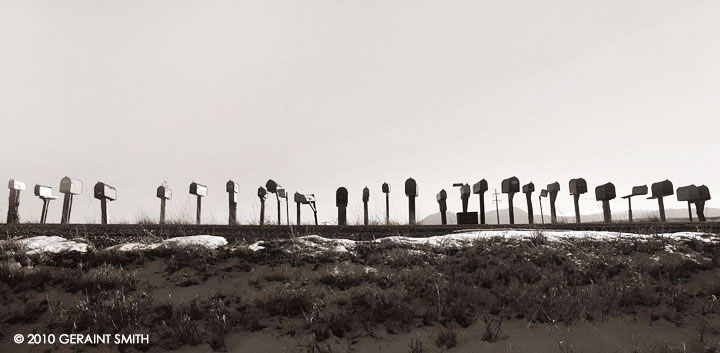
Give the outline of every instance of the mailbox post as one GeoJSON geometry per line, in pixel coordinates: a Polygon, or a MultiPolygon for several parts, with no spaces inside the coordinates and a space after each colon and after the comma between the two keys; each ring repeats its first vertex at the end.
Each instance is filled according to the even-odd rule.
{"type": "Polygon", "coordinates": [[[415,200],[418,195],[418,187],[416,181],[412,178],[408,178],[405,182],[405,193],[408,198],[409,206],[409,225],[416,225],[416,215],[415,200]]]}
{"type": "Polygon", "coordinates": [[[386,207],[386,225],[390,225],[389,200],[389,194],[391,190],[391,186],[387,183],[383,183],[382,186],[382,191],[386,196],[385,195],[386,207]]]}
{"type": "Polygon", "coordinates": [[[60,192],[64,194],[63,208],[61,220],[61,224],[65,224],[69,223],[71,214],[73,199],[73,195],[80,195],[82,192],[82,182],[76,179],[72,179],[66,176],[61,179],[60,188],[60,192]]]}
{"type": "Polygon", "coordinates": [[[289,208],[288,195],[286,189],[282,188],[283,187],[278,187],[276,194],[279,199],[284,199],[286,204],[286,221],[288,226],[290,225],[289,218],[289,208]]]}
{"type": "Polygon", "coordinates": [[[191,182],[189,190],[189,194],[196,195],[197,199],[196,218],[196,224],[201,224],[201,203],[202,197],[206,197],[208,193],[208,189],[207,186],[193,182],[191,182]]]}
{"type": "Polygon", "coordinates": [[[616,198],[616,192],[615,187],[612,183],[608,182],[608,183],[598,186],[595,189],[596,201],[602,201],[603,209],[604,222],[611,222],[612,218],[610,206],[609,201],[616,198]]]}
{"type": "Polygon", "coordinates": [[[447,193],[443,188],[436,196],[437,201],[439,204],[441,219],[441,224],[446,226],[447,222],[446,214],[447,208],[446,202],[447,198],[447,193]]]}
{"type": "Polygon", "coordinates": [[[480,224],[486,224],[485,217],[485,211],[484,194],[488,189],[487,180],[483,179],[473,185],[473,194],[478,194],[479,198],[479,208],[480,224]]]}
{"type": "Polygon", "coordinates": [[[549,194],[550,205],[551,217],[551,223],[553,224],[557,223],[556,209],[555,204],[557,197],[557,195],[560,190],[560,185],[557,181],[546,186],[547,190],[549,194]]]}
{"type": "Polygon", "coordinates": [[[40,221],[41,224],[45,224],[47,220],[47,214],[49,207],[49,202],[58,198],[57,196],[52,196],[52,188],[47,186],[39,185],[35,185],[34,192],[35,196],[39,197],[43,202],[43,206],[40,221]]]}
{"type": "Polygon", "coordinates": [[[366,227],[369,223],[368,205],[370,192],[368,187],[364,187],[362,192],[362,196],[364,213],[364,224],[366,227]]]}
{"type": "Polygon", "coordinates": [[[347,215],[348,195],[348,191],[345,187],[341,187],[336,190],[336,206],[338,209],[338,225],[347,225],[347,215]]]}
{"type": "Polygon", "coordinates": [[[296,202],[297,210],[297,225],[299,226],[301,223],[301,204],[306,204],[310,206],[314,213],[314,218],[316,227],[318,224],[317,217],[317,213],[316,202],[314,194],[301,194],[297,192],[294,195],[294,201],[296,202]]]}
{"type": "Polygon", "coordinates": [[[522,192],[525,193],[526,197],[527,206],[528,212],[528,224],[533,224],[534,222],[533,207],[531,197],[533,191],[534,193],[535,189],[534,184],[531,182],[522,186],[522,192]]]}
{"type": "Polygon", "coordinates": [[[501,185],[502,187],[502,193],[508,194],[509,210],[509,218],[510,224],[514,224],[514,211],[513,200],[514,194],[520,191],[520,185],[519,181],[517,177],[514,176],[503,180],[501,185]]]}
{"type": "Polygon", "coordinates": [[[661,223],[666,221],[664,205],[663,198],[674,194],[672,181],[666,180],[660,182],[652,183],[651,188],[652,195],[647,199],[658,199],[659,214],[661,223]]]}
{"type": "Polygon", "coordinates": [[[542,189],[539,196],[538,195],[540,208],[541,214],[541,219],[543,225],[544,223],[544,217],[542,205],[542,199],[543,197],[547,197],[548,193],[549,192],[545,189],[542,189]]]}
{"type": "Polygon", "coordinates": [[[278,219],[277,224],[281,226],[281,204],[280,197],[277,192],[282,187],[273,180],[269,179],[266,183],[265,187],[267,191],[267,192],[272,193],[276,195],[277,203],[277,215],[278,219]]]}
{"type": "Polygon", "coordinates": [[[172,191],[166,182],[164,182],[156,189],[156,195],[160,200],[160,224],[166,224],[166,201],[172,199],[172,191]]]}
{"type": "Polygon", "coordinates": [[[108,224],[107,209],[107,202],[116,200],[117,197],[116,188],[106,184],[102,182],[97,182],[94,187],[94,197],[101,201],[101,220],[102,224],[108,224]]]}
{"type": "Polygon", "coordinates": [[[229,212],[228,225],[237,225],[237,206],[239,190],[239,187],[237,183],[229,179],[226,184],[226,190],[228,193],[229,208],[229,212]]]}
{"type": "Polygon", "coordinates": [[[574,204],[576,223],[581,223],[580,211],[579,206],[579,196],[587,192],[587,185],[586,181],[582,178],[577,178],[575,179],[571,179],[569,183],[570,195],[572,195],[574,200],[574,204]]]}
{"type": "Polygon", "coordinates": [[[699,199],[696,203],[696,210],[698,218],[700,222],[706,222],[704,211],[705,202],[711,199],[710,193],[708,187],[704,185],[700,185],[698,188],[699,195],[699,199]]]}
{"type": "Polygon", "coordinates": [[[628,218],[629,222],[633,222],[633,218],[631,201],[632,197],[637,196],[647,195],[648,191],[648,189],[647,185],[643,185],[641,186],[634,186],[632,189],[631,194],[622,197],[623,199],[627,199],[628,201],[628,218]]]}
{"type": "Polygon", "coordinates": [[[260,208],[260,225],[264,225],[265,215],[265,201],[267,197],[267,192],[265,188],[261,186],[262,187],[259,187],[257,191],[257,195],[260,200],[261,205],[260,208]]]}
{"type": "Polygon", "coordinates": [[[688,207],[689,220],[692,222],[692,212],[691,205],[694,203],[696,207],[696,212],[698,216],[698,220],[701,222],[705,222],[704,209],[705,201],[710,200],[710,196],[709,189],[704,185],[700,186],[690,185],[689,186],[679,187],[677,190],[677,201],[687,201],[688,207]]]}
{"type": "Polygon", "coordinates": [[[8,183],[9,195],[9,203],[7,217],[7,224],[14,224],[19,223],[19,215],[20,195],[21,191],[25,190],[26,186],[24,182],[12,179],[10,179],[8,183]]]}
{"type": "Polygon", "coordinates": [[[458,183],[454,183],[452,187],[459,187],[462,204],[462,212],[456,212],[457,224],[478,224],[478,216],[477,212],[468,212],[468,206],[469,200],[471,193],[471,188],[469,184],[458,183]]]}

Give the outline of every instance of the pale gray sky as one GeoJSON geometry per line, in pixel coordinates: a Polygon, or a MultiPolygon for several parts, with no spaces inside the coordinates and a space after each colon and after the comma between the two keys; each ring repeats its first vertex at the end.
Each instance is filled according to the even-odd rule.
{"type": "MultiPolygon", "coordinates": [[[[344,185],[350,190],[350,221],[360,218],[362,186],[371,188],[371,211],[382,217],[381,182],[393,184],[393,210],[398,219],[406,220],[407,208],[401,185],[410,175],[420,183],[419,217],[438,211],[435,195],[442,187],[449,191],[449,210],[460,208],[458,193],[450,184],[488,179],[491,190],[512,174],[539,187],[560,180],[559,212],[570,216],[573,211],[566,184],[571,177],[585,177],[590,188],[612,180],[622,196],[633,186],[669,178],[677,186],[704,183],[720,199],[720,169],[716,160],[720,151],[720,1],[557,0],[553,1],[332,1],[328,0],[170,1],[56,1],[0,0],[0,118],[2,122],[0,181],[15,177],[29,184],[21,199],[21,219],[39,219],[41,203],[30,190],[36,182],[58,188],[61,176],[68,175],[85,181],[85,193],[74,202],[73,222],[98,222],[100,205],[89,192],[98,179],[117,187],[119,199],[110,204],[110,221],[132,221],[141,214],[156,218],[159,206],[154,189],[166,179],[176,194],[168,207],[170,217],[194,214],[194,202],[186,193],[191,180],[209,185],[209,195],[205,202],[205,220],[227,221],[225,183],[230,177],[241,185],[239,211],[241,221],[258,220],[257,187],[272,177],[291,191],[316,192],[321,220],[335,221],[334,189],[344,185]]],[[[580,200],[583,213],[601,212],[592,190],[580,200]]],[[[51,205],[49,221],[59,223],[61,200],[51,205]]],[[[656,202],[637,199],[634,208],[656,209],[656,202]]],[[[686,207],[673,197],[665,202],[668,208],[686,207]]],[[[626,208],[624,199],[611,202],[614,211],[626,208]]],[[[268,219],[275,219],[274,200],[268,203],[268,219]]],[[[522,193],[514,204],[526,207],[522,193]]],[[[0,203],[3,221],[8,202],[0,203]]],[[[717,198],[707,205],[720,207],[717,198]]]]}

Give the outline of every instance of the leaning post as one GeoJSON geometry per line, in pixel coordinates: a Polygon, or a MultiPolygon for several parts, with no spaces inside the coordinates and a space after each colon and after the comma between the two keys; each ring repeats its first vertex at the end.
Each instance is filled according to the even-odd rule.
{"type": "Polygon", "coordinates": [[[72,179],[66,176],[61,179],[60,188],[60,192],[64,194],[63,208],[61,220],[61,224],[65,224],[69,223],[71,214],[73,199],[73,195],[80,195],[82,192],[82,182],[76,179],[72,179]]]}
{"type": "Polygon", "coordinates": [[[535,190],[534,184],[531,182],[522,186],[522,192],[525,193],[526,197],[527,206],[528,212],[528,224],[533,224],[534,222],[533,207],[531,198],[532,194],[535,190]]]}
{"type": "Polygon", "coordinates": [[[19,215],[20,195],[21,191],[25,190],[26,186],[24,182],[12,179],[10,179],[8,183],[9,195],[9,203],[7,217],[7,224],[15,224],[19,223],[19,215]]]}
{"type": "Polygon", "coordinates": [[[437,201],[439,205],[440,212],[441,218],[441,222],[442,226],[447,224],[446,210],[447,212],[447,206],[446,202],[447,198],[447,193],[443,188],[436,196],[437,201]]]}
{"type": "Polygon", "coordinates": [[[574,204],[576,223],[581,223],[580,211],[579,206],[579,196],[587,192],[587,184],[584,178],[577,178],[575,179],[571,179],[569,183],[570,195],[572,195],[574,200],[574,204]]]}
{"type": "Polygon", "coordinates": [[[614,184],[609,182],[605,184],[600,185],[595,188],[596,201],[601,201],[602,203],[604,222],[612,222],[612,217],[610,205],[610,200],[616,199],[616,192],[614,184]]]}
{"type": "Polygon", "coordinates": [[[628,220],[629,222],[633,222],[632,204],[631,201],[632,197],[637,196],[647,195],[648,193],[648,189],[647,185],[642,185],[640,186],[636,186],[632,187],[631,194],[622,197],[623,199],[627,199],[628,201],[628,220]]]}
{"type": "Polygon", "coordinates": [[[58,198],[58,197],[53,195],[53,190],[51,187],[40,185],[35,185],[34,192],[35,196],[39,197],[43,202],[43,206],[40,220],[40,224],[45,224],[47,220],[47,215],[49,207],[49,202],[58,198]]]}
{"type": "Polygon", "coordinates": [[[557,195],[560,190],[560,185],[557,181],[546,186],[547,190],[549,194],[551,217],[551,223],[553,224],[557,223],[556,209],[555,204],[557,197],[557,195]]]}
{"type": "Polygon", "coordinates": [[[260,225],[264,225],[265,215],[265,201],[267,197],[267,192],[265,188],[261,186],[262,187],[259,187],[257,191],[257,195],[260,200],[261,205],[260,208],[260,225]]]}
{"type": "Polygon", "coordinates": [[[648,199],[658,199],[659,214],[661,223],[666,221],[664,204],[663,199],[664,197],[674,195],[673,185],[670,181],[666,179],[666,180],[654,183],[651,185],[651,189],[652,195],[648,199]]]}
{"type": "Polygon", "coordinates": [[[544,217],[542,205],[542,198],[548,196],[548,192],[546,189],[542,189],[539,196],[538,195],[540,208],[541,214],[541,219],[543,225],[544,223],[544,217]]]}

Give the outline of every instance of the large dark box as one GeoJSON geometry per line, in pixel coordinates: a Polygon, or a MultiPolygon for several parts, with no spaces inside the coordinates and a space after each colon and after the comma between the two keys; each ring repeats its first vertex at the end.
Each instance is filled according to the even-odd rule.
{"type": "Polygon", "coordinates": [[[457,224],[478,224],[478,212],[458,212],[457,214],[456,212],[457,220],[457,224]]]}

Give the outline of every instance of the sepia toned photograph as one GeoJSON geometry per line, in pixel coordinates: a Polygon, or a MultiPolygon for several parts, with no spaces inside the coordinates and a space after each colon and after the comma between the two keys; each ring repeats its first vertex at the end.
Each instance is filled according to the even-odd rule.
{"type": "Polygon", "coordinates": [[[2,183],[0,209],[0,353],[196,353],[720,353],[720,200],[720,129],[720,0],[414,0],[0,0],[0,179],[2,183]]]}

